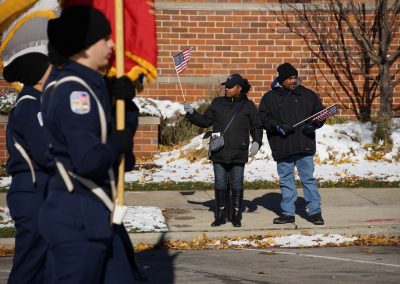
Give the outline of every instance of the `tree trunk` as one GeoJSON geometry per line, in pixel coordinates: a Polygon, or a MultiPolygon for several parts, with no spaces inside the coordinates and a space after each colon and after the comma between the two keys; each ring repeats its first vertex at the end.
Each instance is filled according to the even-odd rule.
{"type": "Polygon", "coordinates": [[[389,74],[390,67],[388,63],[385,63],[379,67],[380,77],[380,82],[379,86],[380,92],[380,115],[377,122],[377,127],[374,136],[373,142],[376,143],[383,141],[385,149],[388,153],[392,148],[391,130],[393,113],[392,109],[393,99],[392,95],[392,91],[390,84],[390,72],[389,74]]]}

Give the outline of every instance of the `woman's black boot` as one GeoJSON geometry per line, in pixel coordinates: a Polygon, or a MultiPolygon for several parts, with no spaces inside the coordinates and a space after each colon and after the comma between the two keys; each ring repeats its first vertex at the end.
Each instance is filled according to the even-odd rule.
{"type": "Polygon", "coordinates": [[[225,190],[215,190],[216,210],[215,215],[215,219],[211,226],[216,227],[214,226],[219,226],[226,223],[225,208],[225,190]]]}
{"type": "Polygon", "coordinates": [[[242,218],[241,207],[243,199],[243,190],[241,191],[232,191],[233,208],[232,209],[232,225],[235,227],[241,227],[241,220],[242,218]]]}

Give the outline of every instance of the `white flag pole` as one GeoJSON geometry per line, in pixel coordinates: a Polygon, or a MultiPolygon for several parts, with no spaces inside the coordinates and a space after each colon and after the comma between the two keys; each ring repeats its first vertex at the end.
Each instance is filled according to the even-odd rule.
{"type": "Polygon", "coordinates": [[[335,104],[333,105],[328,107],[314,114],[299,122],[294,125],[293,124],[293,128],[294,128],[300,125],[306,121],[311,119],[313,118],[322,112],[329,108],[333,107],[335,104]]]}

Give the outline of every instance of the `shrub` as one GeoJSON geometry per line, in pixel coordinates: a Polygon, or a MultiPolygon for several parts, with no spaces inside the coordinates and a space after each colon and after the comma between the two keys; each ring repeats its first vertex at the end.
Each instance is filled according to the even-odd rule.
{"type": "Polygon", "coordinates": [[[331,116],[326,119],[326,124],[330,125],[337,124],[341,124],[349,122],[349,119],[347,117],[337,116],[331,116]]]}
{"type": "MultiPolygon", "coordinates": [[[[164,146],[180,145],[205,132],[208,129],[201,128],[196,126],[191,123],[183,116],[173,117],[174,118],[161,119],[160,126],[160,144],[164,146]]],[[[205,103],[200,105],[200,106],[197,110],[202,113],[209,105],[209,103],[205,103]]]]}
{"type": "MultiPolygon", "coordinates": [[[[205,129],[197,127],[191,123],[183,116],[176,116],[178,117],[169,118],[165,119],[161,118],[159,143],[163,146],[168,146],[181,145],[188,142],[193,138],[209,130],[210,128],[205,129]]],[[[197,107],[197,111],[203,113],[209,106],[212,99],[218,96],[223,95],[224,89],[223,87],[220,87],[216,89],[209,89],[207,99],[206,97],[206,102],[202,103],[197,107]]]]}
{"type": "Polygon", "coordinates": [[[0,114],[8,114],[15,105],[17,97],[18,94],[14,88],[0,88],[0,114]]]}

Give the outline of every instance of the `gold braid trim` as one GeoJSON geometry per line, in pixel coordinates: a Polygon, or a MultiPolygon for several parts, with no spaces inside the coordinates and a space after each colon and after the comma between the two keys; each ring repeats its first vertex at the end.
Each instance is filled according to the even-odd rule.
{"type": "Polygon", "coordinates": [[[27,15],[20,20],[10,31],[7,35],[6,37],[1,44],[0,48],[0,52],[2,52],[9,42],[19,28],[25,23],[29,20],[35,18],[41,18],[39,17],[52,19],[56,17],[56,12],[51,10],[39,10],[27,15]]]}

